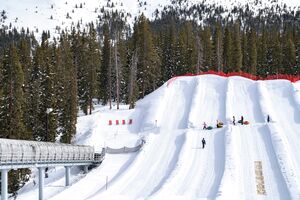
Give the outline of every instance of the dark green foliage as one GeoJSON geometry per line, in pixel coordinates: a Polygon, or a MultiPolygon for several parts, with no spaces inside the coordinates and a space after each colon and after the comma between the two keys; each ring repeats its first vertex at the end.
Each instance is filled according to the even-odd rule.
{"type": "Polygon", "coordinates": [[[41,71],[44,65],[43,54],[42,48],[41,47],[37,47],[36,52],[33,59],[33,66],[30,75],[29,96],[29,98],[28,102],[30,105],[28,111],[30,119],[29,120],[29,125],[31,128],[32,134],[34,139],[37,140],[45,140],[45,121],[46,119],[44,113],[46,111],[41,109],[42,96],[41,95],[43,91],[42,90],[42,71],[41,71]]]}
{"type": "Polygon", "coordinates": [[[24,107],[22,108],[24,115],[24,121],[25,127],[24,138],[21,139],[32,139],[32,129],[31,122],[30,109],[31,105],[30,100],[30,86],[31,82],[30,78],[32,67],[32,61],[30,55],[30,44],[27,37],[26,39],[25,37],[20,41],[19,48],[19,56],[20,64],[21,64],[24,76],[23,90],[24,94],[24,99],[25,103],[22,106],[24,107]]]}
{"type": "Polygon", "coordinates": [[[111,48],[109,36],[109,28],[107,24],[104,24],[103,29],[103,43],[101,64],[100,77],[100,90],[99,94],[101,101],[102,99],[103,104],[106,104],[111,97],[109,95],[109,72],[111,65],[110,67],[111,48]]]}
{"type": "Polygon", "coordinates": [[[23,111],[22,107],[24,103],[23,89],[24,77],[23,71],[21,66],[15,45],[11,44],[5,52],[3,60],[2,69],[2,81],[1,88],[3,97],[1,100],[0,108],[1,116],[1,125],[0,123],[1,131],[1,137],[8,138],[21,138],[25,132],[24,119],[23,111]]]}
{"type": "Polygon", "coordinates": [[[257,55],[256,38],[256,34],[254,30],[251,30],[250,34],[249,45],[250,49],[248,50],[249,56],[249,73],[253,74],[254,75],[258,74],[257,73],[257,55]]]}
{"type": "Polygon", "coordinates": [[[59,124],[60,125],[61,141],[65,143],[71,143],[72,139],[75,134],[76,130],[77,114],[78,111],[77,106],[78,102],[77,95],[77,71],[76,67],[73,62],[73,57],[70,42],[66,35],[63,34],[61,37],[61,62],[64,67],[64,79],[62,80],[63,84],[63,90],[60,98],[62,99],[61,104],[61,114],[59,124]]]}
{"type": "Polygon", "coordinates": [[[212,68],[213,64],[213,51],[211,38],[211,34],[210,27],[205,27],[202,33],[203,51],[204,66],[208,69],[213,69],[217,70],[216,69],[215,67],[212,68]]]}
{"type": "Polygon", "coordinates": [[[233,43],[233,48],[232,52],[233,54],[232,59],[232,63],[233,71],[237,72],[241,71],[242,65],[242,56],[241,41],[240,28],[240,24],[237,20],[234,25],[233,43]]]}
{"type": "Polygon", "coordinates": [[[144,15],[141,15],[138,20],[137,25],[137,41],[136,45],[138,61],[137,76],[137,82],[139,86],[140,97],[144,97],[144,96],[157,88],[160,81],[161,74],[160,71],[160,62],[157,51],[156,51],[151,33],[148,19],[146,19],[144,15]]]}
{"type": "MultiPolygon", "coordinates": [[[[2,138],[19,139],[30,139],[28,132],[25,127],[24,120],[24,110],[25,106],[24,95],[23,88],[24,90],[24,76],[21,64],[19,58],[16,46],[12,44],[5,50],[4,57],[0,66],[1,71],[0,74],[1,85],[0,90],[0,129],[2,138]]],[[[15,194],[17,190],[19,190],[26,180],[26,173],[27,175],[29,170],[23,169],[21,170],[13,170],[9,172],[9,179],[8,188],[11,193],[15,194]]]]}
{"type": "Polygon", "coordinates": [[[284,56],[283,62],[284,68],[283,73],[296,75],[297,74],[296,57],[296,49],[293,41],[291,37],[289,36],[288,36],[283,40],[285,40],[285,44],[283,47],[283,58],[284,56]]]}
{"type": "MultiPolygon", "coordinates": [[[[266,27],[265,26],[262,28],[262,32],[258,40],[258,64],[257,74],[260,76],[264,77],[273,73],[272,72],[271,70],[268,70],[268,57],[267,59],[268,54],[267,37],[266,27]]],[[[278,73],[278,71],[276,72],[275,70],[275,73],[278,73]]],[[[277,67],[279,67],[278,65],[277,67]]]]}
{"type": "Polygon", "coordinates": [[[233,47],[232,36],[231,29],[228,24],[225,28],[224,41],[224,72],[228,72],[232,71],[233,67],[233,47]]]}
{"type": "Polygon", "coordinates": [[[223,36],[221,24],[222,23],[218,22],[217,21],[215,31],[213,39],[214,47],[214,56],[213,69],[216,71],[223,71],[223,40],[222,36],[223,36]]]}

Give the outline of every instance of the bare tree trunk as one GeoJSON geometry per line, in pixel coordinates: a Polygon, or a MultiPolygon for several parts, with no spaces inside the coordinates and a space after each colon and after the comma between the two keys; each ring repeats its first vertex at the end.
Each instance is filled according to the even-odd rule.
{"type": "Polygon", "coordinates": [[[218,66],[217,65],[218,72],[223,71],[222,62],[222,50],[221,39],[219,36],[217,39],[217,53],[216,51],[217,55],[217,64],[218,66]]]}
{"type": "Polygon", "coordinates": [[[199,73],[202,66],[203,60],[203,49],[201,41],[199,36],[197,33],[196,41],[197,39],[196,43],[197,41],[197,59],[196,74],[198,74],[199,73]]]}
{"type": "Polygon", "coordinates": [[[91,116],[92,112],[92,98],[90,98],[89,101],[89,113],[91,116]]]}
{"type": "Polygon", "coordinates": [[[116,39],[114,51],[115,57],[115,62],[116,78],[116,94],[117,98],[116,96],[117,100],[116,98],[117,104],[117,109],[119,109],[119,101],[120,97],[119,99],[120,87],[119,72],[118,57],[117,41],[117,39],[116,39]]]}
{"type": "MultiPolygon", "coordinates": [[[[111,100],[112,94],[112,71],[111,67],[112,69],[111,65],[112,67],[111,60],[111,56],[110,57],[109,62],[108,74],[109,90],[109,98],[108,96],[109,104],[109,108],[112,109],[112,98],[111,100]]],[[[111,55],[111,49],[110,47],[110,56],[111,55]]]]}
{"type": "Polygon", "coordinates": [[[136,81],[137,65],[137,54],[136,50],[133,54],[130,68],[130,74],[129,91],[129,105],[130,103],[129,109],[133,109],[134,107],[134,90],[136,81]]]}

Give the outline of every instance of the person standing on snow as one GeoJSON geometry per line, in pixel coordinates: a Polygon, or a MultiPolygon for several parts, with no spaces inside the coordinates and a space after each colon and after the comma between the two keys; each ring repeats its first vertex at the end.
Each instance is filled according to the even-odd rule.
{"type": "Polygon", "coordinates": [[[204,150],[206,142],[204,138],[202,140],[202,147],[204,150]]]}
{"type": "Polygon", "coordinates": [[[241,117],[241,125],[245,124],[244,123],[244,119],[242,115],[241,117]]]}
{"type": "Polygon", "coordinates": [[[204,121],[203,126],[203,130],[207,129],[207,125],[204,121]]]}
{"type": "Polygon", "coordinates": [[[233,125],[235,125],[235,116],[233,116],[233,125]]]}
{"type": "Polygon", "coordinates": [[[267,120],[268,124],[270,121],[270,117],[271,116],[267,115],[267,120]]]}

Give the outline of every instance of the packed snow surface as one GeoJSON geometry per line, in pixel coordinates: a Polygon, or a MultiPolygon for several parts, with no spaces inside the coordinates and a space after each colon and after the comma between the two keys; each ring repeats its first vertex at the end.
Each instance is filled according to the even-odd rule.
{"type": "MultiPolygon", "coordinates": [[[[254,81],[240,77],[232,77],[226,78],[213,75],[202,75],[198,76],[173,78],[155,91],[138,102],[135,110],[128,110],[126,105],[119,110],[113,109],[109,110],[105,107],[98,107],[91,116],[79,116],[77,127],[78,131],[74,143],[93,145],[99,151],[106,146],[117,148],[125,146],[133,147],[140,143],[141,138],[147,142],[138,153],[118,154],[107,154],[102,164],[85,175],[79,168],[72,168],[72,185],[64,188],[64,168],[50,169],[49,177],[45,182],[45,198],[54,200],[65,199],[114,199],[118,200],[149,199],[237,199],[300,199],[300,82],[294,83],[284,80],[260,81],[254,81]],[[250,123],[246,126],[237,122],[242,117],[250,123]],[[214,128],[211,130],[203,130],[203,122],[214,128]],[[216,128],[217,119],[225,124],[222,128],[216,128]],[[125,120],[126,124],[116,125],[115,120],[125,120]],[[203,150],[201,141],[204,137],[207,144],[203,150]],[[272,119],[268,124],[267,120],[267,114],[272,119]],[[232,121],[234,115],[236,120],[236,126],[232,121]],[[128,124],[129,119],[133,120],[133,124],[128,124]],[[114,123],[109,125],[109,119],[114,123]]],[[[37,176],[33,175],[31,179],[19,193],[18,199],[38,199],[38,189],[37,176]]]]}

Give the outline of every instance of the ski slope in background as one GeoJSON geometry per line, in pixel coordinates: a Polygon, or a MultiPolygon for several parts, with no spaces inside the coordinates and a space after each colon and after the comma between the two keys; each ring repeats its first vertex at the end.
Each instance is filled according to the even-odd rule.
{"type": "MultiPolygon", "coordinates": [[[[29,29],[31,33],[32,30],[39,41],[43,31],[50,31],[51,39],[54,37],[59,37],[62,30],[71,30],[71,27],[77,26],[79,21],[82,29],[87,24],[92,22],[96,25],[99,21],[99,16],[104,15],[100,10],[104,8],[108,11],[116,11],[123,12],[127,15],[126,20],[132,27],[135,18],[143,13],[148,19],[154,19],[156,10],[160,11],[164,9],[165,6],[172,5],[173,0],[153,0],[149,1],[143,0],[90,0],[86,1],[82,0],[74,0],[70,1],[66,0],[42,0],[0,0],[0,12],[5,11],[6,20],[0,22],[0,26],[6,26],[10,29],[16,28],[18,30],[30,28],[29,29]]],[[[190,0],[183,3],[182,7],[191,7],[194,5],[201,3],[221,5],[230,10],[235,6],[239,5],[243,6],[248,3],[250,11],[258,12],[258,9],[268,6],[275,5],[280,5],[281,7],[285,4],[294,10],[298,10],[300,5],[298,0],[277,0],[279,1],[262,0],[258,1],[254,0],[205,0],[190,0]]]]}
{"type": "MultiPolygon", "coordinates": [[[[125,105],[119,110],[109,110],[105,107],[97,107],[93,115],[78,117],[77,133],[74,143],[93,145],[98,151],[103,147],[107,146],[117,148],[125,146],[136,146],[142,138],[146,140],[146,144],[140,152],[128,154],[107,154],[101,166],[92,170],[87,174],[83,174],[79,168],[72,168],[72,185],[64,188],[64,168],[50,169],[49,177],[45,182],[45,196],[50,199],[185,199],[300,199],[300,82],[293,83],[284,80],[254,81],[236,76],[227,78],[214,75],[201,75],[190,77],[178,77],[165,84],[138,102],[135,110],[128,110],[125,105]],[[133,119],[133,125],[108,125],[108,120],[124,120],[133,119]],[[238,121],[242,115],[246,121],[250,121],[250,125],[232,124],[233,115],[238,121]],[[202,129],[204,122],[214,127],[211,131],[202,129]],[[217,119],[225,123],[223,128],[215,128],[217,119]],[[202,149],[201,139],[206,138],[207,143],[206,148],[202,149]],[[271,118],[271,123],[265,122],[268,114],[271,118]],[[258,162],[262,164],[259,172],[257,166],[258,162]]],[[[38,186],[32,183],[37,178],[34,174],[30,181],[20,191],[17,199],[38,199],[38,186]]]]}

